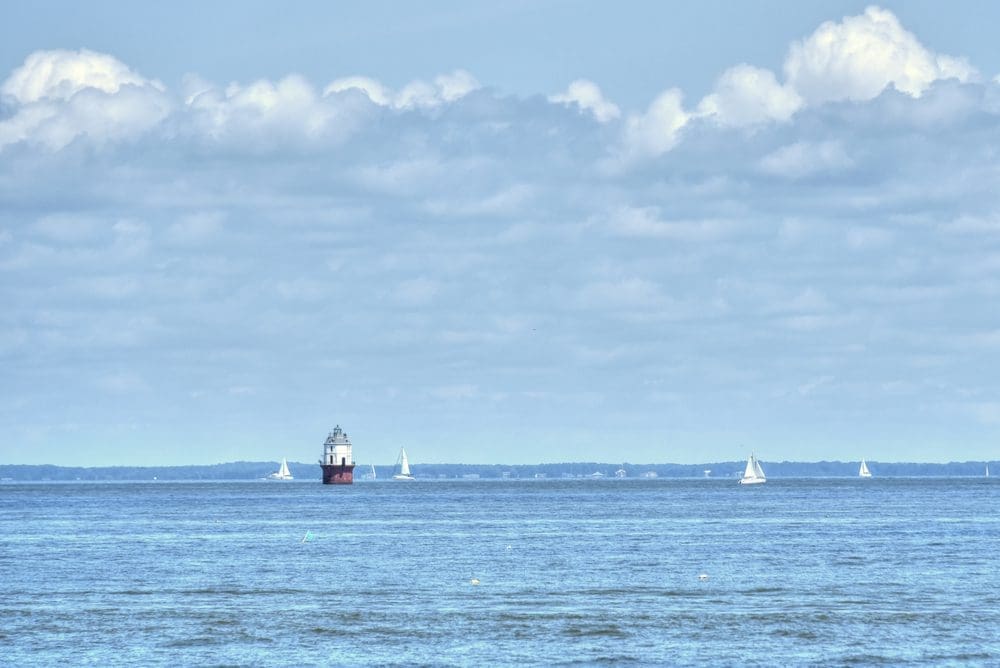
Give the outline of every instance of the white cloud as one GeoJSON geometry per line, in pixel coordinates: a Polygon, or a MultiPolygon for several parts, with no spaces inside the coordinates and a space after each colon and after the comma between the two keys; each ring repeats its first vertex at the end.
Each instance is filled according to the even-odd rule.
{"type": "Polygon", "coordinates": [[[61,149],[82,135],[99,144],[109,141],[134,139],[159,123],[170,113],[171,101],[159,92],[146,89],[125,88],[114,94],[109,94],[93,89],[83,89],[66,102],[36,102],[20,108],[14,116],[0,123],[0,147],[24,141],[41,145],[51,150],[61,149]]]}
{"type": "Polygon", "coordinates": [[[453,72],[437,76],[434,81],[438,94],[443,102],[449,103],[460,99],[480,87],[479,83],[469,72],[462,70],[455,70],[453,72]]]}
{"type": "Polygon", "coordinates": [[[744,64],[728,69],[717,82],[714,91],[702,100],[698,108],[699,115],[709,116],[722,126],[740,126],[772,121],[787,121],[802,105],[802,99],[790,86],[778,84],[774,72],[744,64]]]}
{"type": "Polygon", "coordinates": [[[630,116],[626,121],[625,134],[625,147],[629,156],[658,156],[672,149],[678,143],[680,130],[687,124],[690,116],[683,108],[682,103],[683,93],[678,89],[674,88],[661,93],[651,104],[645,113],[630,116]]]}
{"type": "Polygon", "coordinates": [[[466,70],[456,70],[450,73],[439,75],[431,82],[420,80],[412,81],[396,92],[371,77],[353,76],[336,79],[325,87],[323,91],[324,97],[352,90],[361,92],[377,105],[401,110],[418,109],[433,109],[458,100],[480,87],[478,81],[466,70]]]}
{"type": "MultiPolygon", "coordinates": [[[[459,69],[427,80],[417,79],[395,90],[368,76],[336,78],[320,92],[299,75],[220,88],[193,75],[186,76],[180,90],[171,95],[160,82],[143,76],[113,56],[83,49],[78,51],[57,50],[33,52],[0,86],[0,92],[13,112],[0,122],[0,148],[22,142],[35,143],[57,151],[82,136],[97,143],[137,139],[172,116],[168,131],[200,141],[227,142],[230,147],[251,151],[297,145],[298,149],[338,145],[361,130],[373,112],[362,100],[387,109],[431,112],[461,99],[481,86],[469,72],[459,69]],[[365,97],[342,95],[353,90],[365,97]]],[[[891,85],[914,98],[923,95],[936,80],[976,81],[978,74],[965,60],[929,51],[887,10],[871,6],[861,14],[822,24],[810,35],[790,45],[784,66],[785,80],[780,82],[772,71],[741,63],[722,72],[713,90],[692,110],[684,109],[680,89],[663,91],[644,112],[627,114],[619,154],[627,160],[659,156],[677,146],[683,129],[693,117],[705,117],[726,128],[788,121],[803,108],[837,100],[869,100],[891,85]]],[[[604,124],[622,117],[622,111],[591,80],[579,79],[548,99],[553,103],[574,106],[604,124]]],[[[930,124],[971,112],[978,100],[956,91],[938,95],[913,118],[930,124]]],[[[511,130],[512,119],[504,117],[483,124],[499,133],[511,130]]]]}
{"type": "Polygon", "coordinates": [[[170,112],[173,104],[160,83],[145,79],[111,56],[84,50],[76,51],[36,51],[0,86],[0,93],[16,102],[15,112],[11,117],[0,122],[0,147],[24,141],[41,144],[52,150],[61,149],[78,137],[85,136],[98,143],[113,140],[135,138],[164,119],[170,112]]]}
{"type": "Polygon", "coordinates": [[[353,126],[348,120],[348,115],[342,108],[323,102],[309,82],[299,75],[290,75],[277,81],[259,80],[248,85],[232,83],[223,90],[213,87],[193,97],[188,107],[193,114],[195,124],[204,135],[216,139],[233,139],[239,141],[248,136],[266,144],[294,138],[307,141],[322,138],[342,138],[347,130],[353,126]]]}
{"type": "Polygon", "coordinates": [[[401,110],[432,110],[457,101],[480,86],[474,77],[463,69],[440,75],[430,82],[414,81],[395,93],[374,79],[359,76],[335,80],[319,95],[311,83],[294,73],[277,81],[259,80],[249,84],[233,83],[223,88],[189,74],[177,94],[169,93],[160,82],[143,77],[112,56],[87,50],[73,51],[58,50],[33,52],[0,86],[0,93],[14,112],[0,122],[0,148],[21,142],[39,144],[51,150],[60,150],[81,136],[98,143],[138,138],[178,111],[172,129],[200,141],[223,142],[250,152],[290,143],[312,148],[319,141],[338,143],[357,130],[368,111],[353,101],[335,94],[357,89],[374,104],[401,110]]]}
{"type": "MultiPolygon", "coordinates": [[[[780,84],[772,71],[743,63],[725,71],[717,82],[713,91],[700,102],[696,114],[709,117],[721,125],[738,127],[773,121],[787,121],[802,108],[840,100],[866,101],[877,96],[890,85],[912,97],[920,97],[936,80],[955,79],[964,82],[977,79],[978,73],[965,60],[931,52],[922,45],[913,34],[905,30],[892,12],[876,7],[869,7],[862,15],[845,17],[841,22],[825,22],[809,37],[791,44],[784,64],[785,82],[780,84]]],[[[951,96],[926,113],[954,111],[946,103],[958,104],[951,96]]]]}
{"type": "Polygon", "coordinates": [[[850,168],[854,163],[839,141],[831,140],[817,143],[809,142],[797,142],[780,148],[763,157],[759,164],[761,170],[767,173],[792,179],[805,177],[824,172],[837,172],[850,168]]]}
{"type": "Polygon", "coordinates": [[[791,45],[784,67],[787,82],[810,105],[837,100],[868,100],[878,96],[888,85],[917,98],[936,80],[951,78],[967,81],[977,78],[977,72],[965,60],[931,52],[922,45],[913,34],[904,29],[892,12],[873,6],[860,15],[846,17],[839,23],[829,21],[822,24],[812,35],[791,45]]]}
{"type": "Polygon", "coordinates": [[[386,87],[378,81],[372,78],[363,76],[351,76],[334,80],[324,88],[323,95],[327,96],[346,91],[355,90],[365,94],[372,102],[380,106],[391,106],[393,93],[386,87]]]}
{"type": "Polygon", "coordinates": [[[29,55],[22,66],[15,70],[0,88],[0,94],[13,97],[20,105],[44,100],[67,100],[80,91],[89,88],[110,94],[117,93],[123,85],[149,86],[163,91],[163,86],[158,82],[145,79],[112,56],[83,49],[79,51],[58,50],[38,51],[29,55]]]}
{"type": "Polygon", "coordinates": [[[548,101],[555,103],[569,105],[576,105],[581,111],[589,111],[597,121],[604,123],[619,118],[621,113],[618,106],[606,99],[597,85],[589,80],[580,79],[571,82],[565,92],[549,96],[548,101]]]}

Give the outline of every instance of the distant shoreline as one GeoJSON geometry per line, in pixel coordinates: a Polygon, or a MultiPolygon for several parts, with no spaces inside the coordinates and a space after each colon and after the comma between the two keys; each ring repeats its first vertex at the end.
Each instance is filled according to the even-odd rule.
{"type": "MultiPolygon", "coordinates": [[[[502,465],[498,464],[412,464],[413,473],[419,479],[532,479],[616,478],[616,474],[627,479],[656,478],[681,479],[703,478],[724,479],[736,478],[746,465],[742,460],[696,464],[623,464],[588,462],[502,465]]],[[[33,481],[243,481],[260,479],[277,470],[278,462],[231,462],[211,465],[74,467],[52,465],[0,464],[0,482],[33,481]]],[[[883,462],[867,460],[874,477],[985,477],[986,466],[1000,475],[1000,460],[939,463],[901,462],[883,462]]],[[[857,477],[859,462],[824,461],[814,462],[770,462],[762,459],[768,478],[844,478],[857,477]]],[[[321,474],[316,463],[288,462],[292,475],[299,481],[319,480],[321,474]]],[[[375,464],[377,480],[391,478],[393,466],[375,464]]],[[[361,481],[370,473],[371,464],[360,462],[355,470],[356,480],[361,481]]]]}

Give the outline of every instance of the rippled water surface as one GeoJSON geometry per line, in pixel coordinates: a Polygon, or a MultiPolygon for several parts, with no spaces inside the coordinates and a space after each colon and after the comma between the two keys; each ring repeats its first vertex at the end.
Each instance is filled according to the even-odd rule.
{"type": "Polygon", "coordinates": [[[0,484],[0,645],[3,665],[99,664],[254,665],[593,663],[791,665],[1000,664],[1000,482],[995,479],[774,480],[748,489],[727,480],[653,480],[430,481],[358,483],[345,488],[306,482],[75,484],[0,484]]]}

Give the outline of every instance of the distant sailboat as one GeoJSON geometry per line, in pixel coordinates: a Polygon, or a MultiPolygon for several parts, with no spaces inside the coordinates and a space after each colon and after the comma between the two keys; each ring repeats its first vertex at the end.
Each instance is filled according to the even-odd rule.
{"type": "Polygon", "coordinates": [[[873,477],[864,459],[862,459],[858,475],[862,478],[868,478],[873,477]]]}
{"type": "Polygon", "coordinates": [[[267,478],[271,480],[292,480],[294,479],[289,470],[286,459],[284,457],[282,460],[281,466],[278,471],[268,475],[267,478]]]}
{"type": "Polygon", "coordinates": [[[416,479],[411,474],[407,456],[404,448],[401,448],[399,456],[397,460],[398,471],[399,472],[393,475],[393,480],[412,480],[416,479]]]}
{"type": "Polygon", "coordinates": [[[985,477],[989,477],[990,476],[988,463],[987,465],[986,463],[985,472],[985,477]]]}
{"type": "Polygon", "coordinates": [[[741,484],[758,484],[766,482],[766,478],[762,468],[758,460],[752,452],[747,461],[746,467],[743,475],[739,482],[741,484]]]}
{"type": "Polygon", "coordinates": [[[373,463],[372,465],[371,463],[371,472],[370,470],[371,479],[373,480],[377,479],[376,470],[373,463]]]}

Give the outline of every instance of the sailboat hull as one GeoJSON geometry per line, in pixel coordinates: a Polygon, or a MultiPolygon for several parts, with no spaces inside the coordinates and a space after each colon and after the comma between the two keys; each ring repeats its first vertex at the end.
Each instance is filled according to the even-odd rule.
{"type": "Polygon", "coordinates": [[[762,484],[766,482],[766,480],[762,478],[742,478],[739,480],[739,484],[743,485],[762,484]]]}
{"type": "Polygon", "coordinates": [[[353,484],[353,476],[354,464],[333,465],[329,464],[321,464],[323,472],[322,484],[353,484]]]}

